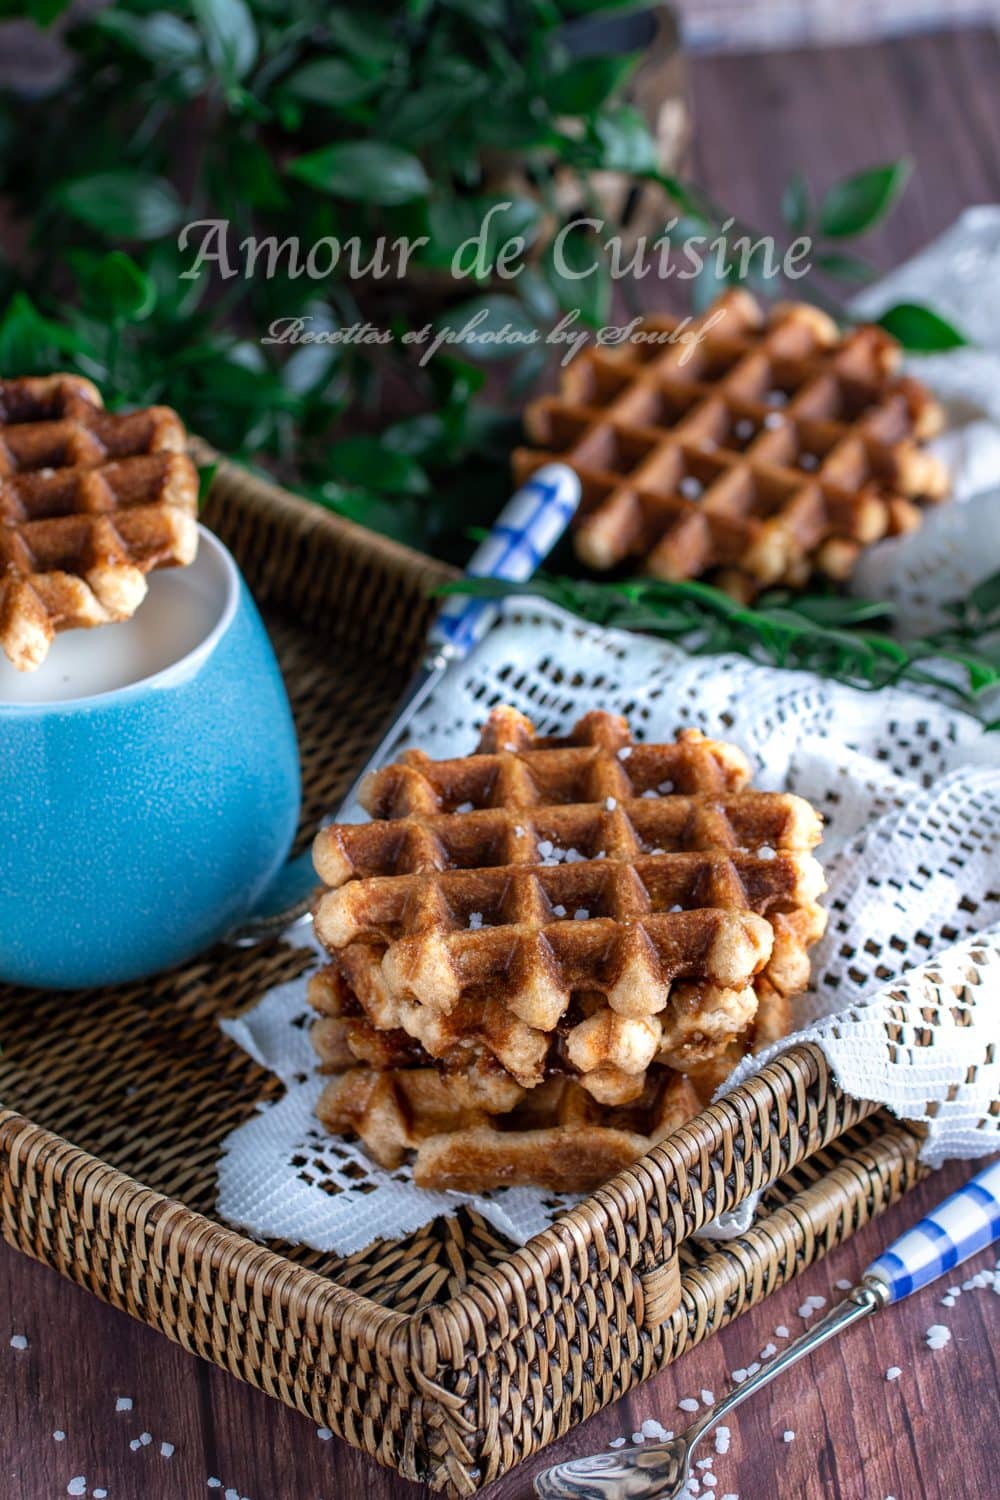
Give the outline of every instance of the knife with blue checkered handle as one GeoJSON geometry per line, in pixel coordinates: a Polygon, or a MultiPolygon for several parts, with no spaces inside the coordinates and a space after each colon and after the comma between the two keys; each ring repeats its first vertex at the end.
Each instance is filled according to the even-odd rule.
{"type": "MultiPolygon", "coordinates": [[[[578,506],[581,493],[580,480],[574,471],[561,463],[543,466],[513,495],[473,555],[466,570],[467,577],[523,582],[532,576],[566,530],[578,506]]],[[[495,599],[455,595],[446,599],[428,633],[428,652],[396,710],[392,722],[336,810],[323,822],[344,821],[359,810],[358,791],[368,771],[382,764],[393,745],[449,667],[465,658],[484,636],[500,611],[500,602],[495,599]]]]}
{"type": "Polygon", "coordinates": [[[862,1281],[881,1287],[885,1303],[897,1302],[939,1277],[1000,1237],[1000,1163],[1000,1158],[986,1167],[898,1239],[867,1268],[862,1281]]]}
{"type": "Polygon", "coordinates": [[[686,1431],[667,1442],[624,1447],[555,1465],[534,1478],[534,1489],[541,1500],[675,1500],[685,1488],[696,1444],[724,1416],[795,1363],[852,1324],[923,1287],[1000,1238],[1000,1158],[987,1166],[905,1233],[869,1266],[856,1286],[832,1310],[701,1415],[686,1431]]]}

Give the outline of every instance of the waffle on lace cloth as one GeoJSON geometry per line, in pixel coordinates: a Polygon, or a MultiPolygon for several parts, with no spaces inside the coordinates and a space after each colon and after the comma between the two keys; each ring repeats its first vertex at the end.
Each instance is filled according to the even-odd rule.
{"type": "Polygon", "coordinates": [[[470,1047],[485,1048],[525,1087],[537,1086],[554,1061],[571,1066],[594,1097],[614,1105],[635,1098],[653,1058],[684,1068],[712,1056],[743,1031],[756,1009],[755,977],[792,995],[808,978],[807,946],[822,932],[821,873],[808,851],[819,839],[819,819],[800,798],[742,790],[750,774],[741,752],[690,731],[672,746],[634,745],[625,722],[604,712],[587,715],[567,738],[544,739],[514,710],[494,710],[475,755],[438,763],[416,753],[370,778],[362,797],[379,821],[324,829],[315,845],[316,869],[331,886],[316,912],[316,932],[340,963],[374,1027],[408,1034],[432,1056],[454,1060],[470,1047]]]}
{"type": "Polygon", "coordinates": [[[582,478],[583,498],[574,533],[579,558],[599,571],[625,564],[671,581],[704,576],[742,599],[769,585],[803,586],[814,572],[842,580],[849,575],[863,546],[919,526],[923,506],[945,498],[949,479],[943,466],[920,445],[943,426],[942,408],[919,382],[899,375],[900,345],[878,326],[860,326],[841,336],[832,319],[805,303],[777,303],[767,316],[749,293],[728,292],[689,328],[679,319],[652,317],[644,321],[645,342],[585,350],[565,369],[558,395],[539,398],[525,410],[528,446],[513,455],[518,482],[552,459],[568,463],[582,478]]]}
{"type": "Polygon", "coordinates": [[[338,1075],[325,1087],[316,1115],[330,1132],[356,1134],[379,1165],[396,1169],[411,1151],[416,1152],[412,1173],[417,1186],[475,1192],[508,1185],[534,1185],[562,1191],[587,1191],[646,1153],[652,1145],[696,1115],[702,1104],[688,1080],[665,1069],[651,1071],[639,1100],[615,1110],[600,1106],[570,1077],[553,1078],[525,1094],[511,1110],[496,1116],[458,1102],[451,1078],[432,1067],[383,1071],[357,1067],[338,1075]]]}
{"type": "Polygon", "coordinates": [[[160,406],[123,414],[105,412],[98,390],[88,381],[68,374],[0,381],[0,645],[17,668],[29,671],[42,663],[56,632],[130,618],[146,594],[146,574],[155,568],[190,563],[197,549],[197,472],[185,452],[185,430],[175,413],[160,406]]]}
{"type": "Polygon", "coordinates": [[[357,1135],[378,1164],[393,1170],[415,1150],[414,1180],[423,1187],[477,1191],[503,1185],[536,1185],[569,1191],[592,1189],[697,1113],[742,1055],[786,1034],[790,1027],[790,1001],[771,987],[764,985],[753,1021],[741,1037],[732,1040],[717,1061],[685,1074],[658,1064],[645,1071],[632,1095],[617,1106],[601,1108],[571,1073],[557,1072],[534,1090],[525,1090],[484,1052],[470,1053],[455,1071],[436,1067],[421,1047],[402,1031],[380,1031],[366,1018],[338,965],[332,963],[312,977],[308,997],[318,1013],[311,1035],[323,1072],[334,1073],[317,1104],[317,1116],[330,1132],[357,1135]]]}

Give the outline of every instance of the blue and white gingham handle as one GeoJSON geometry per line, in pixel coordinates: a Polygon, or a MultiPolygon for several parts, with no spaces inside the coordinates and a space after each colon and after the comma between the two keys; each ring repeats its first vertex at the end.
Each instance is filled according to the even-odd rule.
{"type": "Polygon", "coordinates": [[[900,1238],[868,1267],[864,1277],[877,1279],[888,1288],[890,1301],[895,1302],[933,1281],[1000,1237],[1000,1159],[985,1168],[900,1238]]]}
{"type": "MultiPolygon", "coordinates": [[[[514,494],[474,554],[467,569],[468,576],[522,582],[531,577],[565,531],[580,502],[580,481],[575,472],[563,464],[549,464],[538,470],[526,484],[514,494]]],[[[496,600],[455,595],[447,599],[428,635],[432,648],[446,647],[452,659],[463,659],[486,632],[499,610],[496,600]]]]}

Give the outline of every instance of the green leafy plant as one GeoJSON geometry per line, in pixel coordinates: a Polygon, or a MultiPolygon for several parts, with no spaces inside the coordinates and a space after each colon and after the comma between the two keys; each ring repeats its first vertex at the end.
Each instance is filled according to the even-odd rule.
{"type": "MultiPolygon", "coordinates": [[[[518,426],[513,403],[495,404],[489,365],[510,353],[490,339],[502,324],[527,336],[573,310],[591,327],[608,318],[612,287],[603,262],[582,281],[566,275],[595,250],[583,221],[601,173],[619,172],[664,194],[685,227],[716,233],[730,218],[698,188],[664,174],[648,125],[627,97],[640,52],[606,56],[594,42],[581,54],[573,31],[629,7],[620,0],[370,0],[364,8],[302,0],[196,0],[162,9],[152,0],[119,0],[62,18],[71,68],[48,97],[0,96],[0,192],[16,249],[0,265],[0,367],[5,375],[69,367],[96,379],[111,404],[168,401],[218,449],[274,471],[316,502],[445,556],[463,557],[468,527],[491,519],[508,488],[507,456],[518,426]],[[281,248],[295,235],[304,244],[356,241],[363,264],[381,235],[420,242],[404,276],[350,278],[342,261],[316,280],[297,272],[281,248]],[[233,248],[248,237],[274,241],[275,275],[190,274],[194,255],[180,230],[198,220],[225,220],[233,248]],[[400,344],[406,333],[461,324],[482,317],[476,336],[421,365],[400,344]],[[461,282],[447,272],[457,250],[486,223],[482,254],[461,282]],[[260,340],[276,320],[302,319],[314,341],[267,345],[260,340]],[[525,242],[526,266],[514,280],[499,276],[502,247],[517,235],[525,242]],[[368,322],[395,335],[392,346],[337,337],[368,322]],[[552,253],[559,228],[569,229],[564,265],[552,253]]],[[[906,166],[896,163],[836,184],[816,207],[802,178],[788,185],[784,211],[790,230],[821,233],[825,271],[848,266],[843,244],[887,212],[904,184],[906,166]]],[[[917,348],[948,348],[962,337],[931,313],[895,308],[888,327],[917,348]]],[[[530,346],[502,367],[509,397],[520,400],[542,373],[546,350],[530,346]]],[[[67,9],[59,0],[37,0],[17,10],[45,25],[67,9]]],[[[703,299],[717,287],[710,274],[698,286],[703,299]]]]}
{"type": "Polygon", "coordinates": [[[574,578],[539,576],[525,584],[507,584],[495,580],[464,578],[445,586],[443,591],[492,598],[534,594],[599,625],[643,632],[676,642],[693,655],[732,652],[778,667],[808,670],[862,689],[874,690],[904,681],[934,688],[973,708],[986,691],[1000,684],[1000,572],[983,581],[966,599],[948,606],[949,626],[919,639],[901,639],[886,633],[893,622],[892,606],[830,594],[792,594],[776,590],[765,592],[753,606],[740,604],[710,585],[698,582],[670,582],[645,579],[606,583],[574,578]]]}

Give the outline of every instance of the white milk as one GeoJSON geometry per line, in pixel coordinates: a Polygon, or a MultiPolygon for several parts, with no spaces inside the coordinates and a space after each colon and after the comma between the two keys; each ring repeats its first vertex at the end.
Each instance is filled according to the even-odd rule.
{"type": "Polygon", "coordinates": [[[62,632],[55,637],[45,661],[35,671],[19,672],[0,649],[0,703],[35,704],[92,697],[131,685],[160,672],[186,656],[204,640],[220,620],[235,582],[233,566],[217,542],[202,530],[197,558],[187,567],[155,572],[148,577],[148,594],[132,619],[121,623],[62,632]]]}

